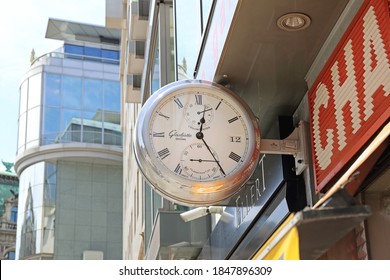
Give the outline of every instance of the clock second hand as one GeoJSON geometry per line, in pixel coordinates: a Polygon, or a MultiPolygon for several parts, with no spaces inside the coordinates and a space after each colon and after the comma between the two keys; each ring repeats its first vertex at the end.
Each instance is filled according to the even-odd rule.
{"type": "Polygon", "coordinates": [[[188,159],[191,161],[206,162],[218,162],[216,160],[212,160],[202,159],[188,159]]]}

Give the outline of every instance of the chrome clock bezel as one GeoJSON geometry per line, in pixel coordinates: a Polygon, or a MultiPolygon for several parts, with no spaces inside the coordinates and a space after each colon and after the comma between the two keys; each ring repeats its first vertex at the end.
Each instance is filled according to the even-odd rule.
{"type": "MultiPolygon", "coordinates": [[[[250,108],[239,96],[230,90],[220,85],[208,81],[198,80],[182,80],[167,85],[161,88],[152,95],[145,103],[139,113],[133,136],[133,147],[136,160],[141,171],[146,179],[158,193],[169,200],[182,205],[195,206],[206,206],[218,204],[226,200],[240,190],[253,173],[257,165],[260,154],[260,132],[257,120],[250,108]],[[224,178],[206,182],[190,180],[176,174],[170,170],[155,156],[156,152],[150,139],[150,123],[152,120],[152,114],[161,104],[174,95],[186,92],[204,92],[211,93],[225,100],[239,110],[244,121],[247,126],[249,144],[246,158],[238,169],[224,178]]],[[[199,141],[194,139],[189,144],[199,141]]]]}

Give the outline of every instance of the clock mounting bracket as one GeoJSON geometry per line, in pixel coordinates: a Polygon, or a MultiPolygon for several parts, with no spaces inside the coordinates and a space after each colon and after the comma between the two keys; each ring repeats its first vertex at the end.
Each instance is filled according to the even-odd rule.
{"type": "Polygon", "coordinates": [[[260,153],[265,154],[271,154],[290,155],[294,156],[295,160],[295,169],[296,175],[300,175],[308,166],[309,163],[307,143],[307,126],[305,122],[301,120],[298,125],[290,135],[284,139],[280,140],[272,139],[261,139],[260,144],[260,153]]]}

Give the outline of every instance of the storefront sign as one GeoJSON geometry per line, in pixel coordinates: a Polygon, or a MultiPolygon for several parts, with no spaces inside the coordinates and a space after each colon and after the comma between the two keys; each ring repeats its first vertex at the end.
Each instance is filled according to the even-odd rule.
{"type": "Polygon", "coordinates": [[[256,220],[256,218],[264,209],[267,203],[276,192],[280,189],[284,182],[282,156],[278,155],[267,155],[262,157],[256,170],[252,177],[236,196],[232,197],[220,220],[214,229],[207,243],[204,246],[200,258],[209,259],[224,259],[228,256],[239,241],[245,234],[245,233],[256,220]]]}
{"type": "Polygon", "coordinates": [[[250,214],[251,210],[256,206],[257,202],[261,199],[264,194],[266,190],[266,186],[264,172],[264,168],[265,154],[259,161],[259,166],[258,171],[259,175],[246,183],[245,191],[240,192],[235,198],[234,202],[235,204],[234,213],[235,227],[239,228],[241,224],[245,222],[246,217],[250,214]]]}
{"type": "Polygon", "coordinates": [[[390,35],[389,2],[385,0],[372,0],[366,2],[360,10],[309,92],[309,102],[311,117],[311,131],[316,182],[316,192],[321,191],[325,186],[374,134],[382,126],[390,119],[390,35]]]}

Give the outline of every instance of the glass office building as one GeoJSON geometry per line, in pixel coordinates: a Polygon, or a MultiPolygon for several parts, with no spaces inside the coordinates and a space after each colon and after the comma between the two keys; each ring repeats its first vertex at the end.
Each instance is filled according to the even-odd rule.
{"type": "Polygon", "coordinates": [[[64,41],[63,46],[57,50],[34,59],[29,70],[22,79],[20,90],[19,128],[17,150],[17,157],[15,168],[20,177],[19,209],[16,254],[16,259],[86,259],[90,258],[121,259],[122,253],[122,137],[120,129],[120,121],[119,42],[120,33],[102,27],[50,19],[47,27],[46,38],[64,41]]]}

